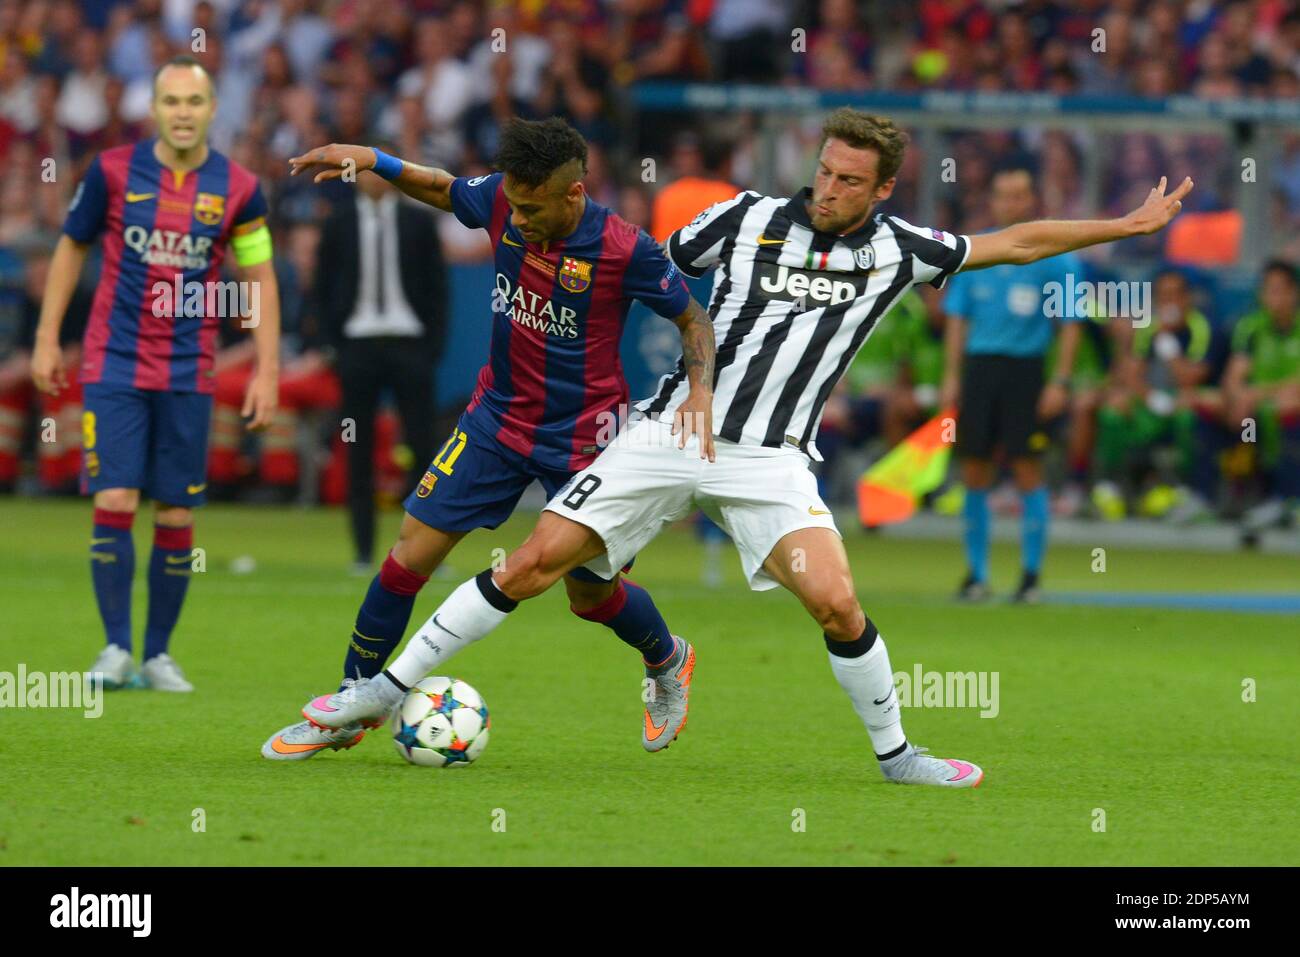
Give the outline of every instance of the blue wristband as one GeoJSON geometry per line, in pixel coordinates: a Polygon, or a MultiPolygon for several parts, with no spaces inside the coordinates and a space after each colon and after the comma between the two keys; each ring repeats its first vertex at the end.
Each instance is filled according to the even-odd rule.
{"type": "Polygon", "coordinates": [[[376,148],[374,152],[376,157],[373,172],[387,180],[392,180],[399,176],[403,168],[403,162],[398,158],[389,155],[376,148]]]}

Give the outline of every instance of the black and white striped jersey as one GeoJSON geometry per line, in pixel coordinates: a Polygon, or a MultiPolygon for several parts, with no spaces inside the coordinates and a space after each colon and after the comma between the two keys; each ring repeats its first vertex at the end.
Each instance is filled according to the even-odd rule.
{"type": "MultiPolygon", "coordinates": [[[[815,231],[804,207],[812,192],[807,189],[792,198],[764,197],[750,190],[708,209],[668,238],[667,254],[685,274],[697,277],[717,265],[709,308],[717,340],[712,428],[718,437],[744,445],[797,448],[820,461],[814,441],[827,398],[878,321],[912,285],[927,281],[938,288],[966,262],[970,238],[910,224],[897,217],[876,213],[861,229],[841,237],[815,231]]],[[[681,359],[674,371],[662,378],[656,393],[636,406],[641,415],[668,420],[690,391],[681,359]]]]}

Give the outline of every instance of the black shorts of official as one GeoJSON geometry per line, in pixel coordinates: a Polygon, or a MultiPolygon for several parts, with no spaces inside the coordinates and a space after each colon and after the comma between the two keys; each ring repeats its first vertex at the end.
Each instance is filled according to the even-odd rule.
{"type": "Polygon", "coordinates": [[[1026,357],[1005,355],[977,354],[964,357],[957,425],[956,452],[959,458],[990,459],[999,446],[1008,458],[1022,458],[1039,454],[1047,448],[1049,438],[1037,414],[1037,406],[1044,384],[1044,358],[1040,356],[1026,357]]]}

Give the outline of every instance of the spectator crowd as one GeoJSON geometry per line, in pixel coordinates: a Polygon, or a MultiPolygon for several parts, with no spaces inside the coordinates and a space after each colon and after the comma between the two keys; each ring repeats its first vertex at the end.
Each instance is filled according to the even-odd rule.
{"type": "MultiPolygon", "coordinates": [[[[258,175],[271,206],[286,330],[282,417],[251,456],[235,407],[251,353],[233,333],[221,354],[212,450],[213,487],[297,489],[302,416],[338,405],[318,291],[321,231],[342,194],[288,176],[287,158],[327,141],[385,143],[397,155],[471,176],[488,171],[505,118],[562,115],[591,143],[587,193],[658,236],[727,192],[768,178],[789,192],[807,183],[818,118],[796,119],[773,153],[763,149],[756,115],[637,114],[628,92],[637,83],[659,80],[782,85],[830,92],[960,90],[1150,97],[1300,98],[1300,3],[1295,0],[803,0],[0,0],[0,488],[13,488],[25,474],[33,486],[56,492],[75,486],[78,464],[76,391],[43,405],[28,384],[25,363],[50,250],[77,182],[97,151],[150,135],[149,106],[155,67],[177,53],[192,53],[215,79],[218,109],[211,142],[258,175]],[[40,427],[53,419],[56,441],[40,441],[40,427]],[[659,170],[647,183],[645,158],[659,170]]],[[[1286,497],[1286,469],[1296,473],[1300,377],[1295,262],[1300,260],[1300,135],[1288,135],[1261,178],[1278,245],[1258,280],[1256,302],[1229,315],[1213,292],[1215,269],[1237,266],[1245,239],[1235,210],[1237,154],[1223,135],[1115,132],[1098,139],[1058,128],[945,132],[937,145],[962,170],[958,182],[941,186],[934,224],[965,233],[990,227],[986,188],[999,163],[1028,156],[1035,168],[1043,216],[1117,215],[1135,206],[1159,175],[1197,180],[1186,231],[1100,251],[1090,266],[1144,260],[1157,290],[1159,320],[1147,334],[1100,320],[1088,324],[1066,423],[1058,506],[1113,516],[1137,509],[1191,515],[1194,504],[1286,497]],[[1160,443],[1173,443],[1178,454],[1154,459],[1172,484],[1190,490],[1162,511],[1148,499],[1166,481],[1138,473],[1160,443]],[[1245,453],[1230,437],[1263,406],[1266,435],[1245,453]],[[1084,197],[1087,159],[1100,164],[1101,195],[1084,197]],[[1172,269],[1164,259],[1176,245],[1198,269],[1172,269]]],[[[937,404],[942,380],[943,298],[927,293],[908,297],[869,342],[826,414],[827,447],[896,442],[937,404]]],[[[491,256],[483,235],[439,215],[436,234],[449,269],[491,256]]],[[[375,447],[380,491],[402,494],[400,433],[390,416],[375,447]]],[[[919,143],[909,153],[890,209],[913,217],[919,181],[935,164],[919,143]]],[[[64,329],[67,348],[75,351],[94,278],[93,262],[64,329]]],[[[345,498],[342,452],[335,448],[317,489],[327,501],[345,498]]]]}

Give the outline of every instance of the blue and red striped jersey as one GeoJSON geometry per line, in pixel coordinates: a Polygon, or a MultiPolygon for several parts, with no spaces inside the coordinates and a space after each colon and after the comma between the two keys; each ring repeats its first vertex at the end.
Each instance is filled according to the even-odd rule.
{"type": "Polygon", "coordinates": [[[198,169],[180,173],[163,166],[153,154],[154,139],[105,151],[94,159],[70,206],[62,231],[77,242],[88,243],[103,233],[103,263],[85,335],[80,381],[150,390],[214,392],[213,357],[221,319],[215,298],[204,295],[202,307],[181,308],[187,301],[168,295],[175,308],[157,309],[159,283],[182,290],[216,281],[229,241],[237,227],[254,228],[268,210],[255,175],[212,149],[198,169]]]}
{"type": "Polygon", "coordinates": [[[452,210],[464,226],[487,229],[495,250],[495,284],[490,352],[467,411],[471,422],[506,446],[548,468],[576,471],[588,465],[613,435],[627,410],[628,390],[620,360],[619,343],[631,302],[637,299],[663,317],[674,318],[686,310],[690,297],[682,275],[649,235],[588,197],[582,218],[573,234],[544,246],[526,242],[510,222],[510,211],[498,174],[453,180],[450,190],[452,210]]]}

